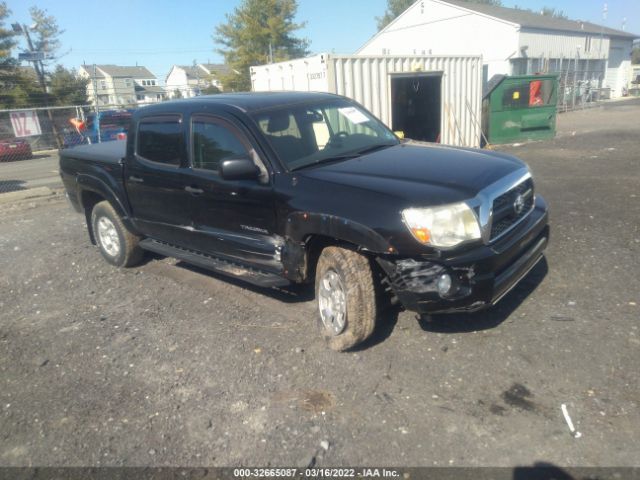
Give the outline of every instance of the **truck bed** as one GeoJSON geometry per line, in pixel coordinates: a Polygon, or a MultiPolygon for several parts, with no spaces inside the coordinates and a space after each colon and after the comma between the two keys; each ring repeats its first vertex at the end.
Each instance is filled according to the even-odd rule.
{"type": "Polygon", "coordinates": [[[125,157],[126,147],[126,141],[110,141],[104,143],[78,146],[59,151],[60,163],[60,174],[70,201],[76,210],[83,211],[81,195],[82,191],[97,192],[107,199],[114,205],[121,205],[127,198],[123,178],[123,166],[121,160],[125,157]]]}
{"type": "Polygon", "coordinates": [[[118,163],[121,159],[125,157],[126,149],[126,140],[118,140],[90,145],[83,145],[74,147],[60,151],[60,157],[111,163],[118,163]]]}

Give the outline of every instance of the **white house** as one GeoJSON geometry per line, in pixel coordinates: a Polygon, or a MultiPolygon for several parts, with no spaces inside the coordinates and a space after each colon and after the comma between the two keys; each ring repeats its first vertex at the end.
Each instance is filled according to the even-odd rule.
{"type": "Polygon", "coordinates": [[[183,98],[188,98],[200,95],[203,90],[213,86],[222,92],[223,87],[220,81],[219,76],[229,71],[228,66],[221,64],[211,64],[207,63],[190,66],[173,65],[165,80],[165,86],[167,94],[171,99],[180,96],[183,98]]]}
{"type": "Polygon", "coordinates": [[[157,78],[146,67],[136,66],[96,65],[84,65],[79,68],[79,75],[90,80],[87,87],[88,95],[91,103],[101,106],[128,107],[140,104],[154,103],[164,100],[165,92],[158,84],[157,78]]]}
{"type": "Polygon", "coordinates": [[[211,85],[221,90],[225,90],[220,80],[220,76],[230,73],[230,68],[224,64],[219,64],[206,63],[197,65],[209,75],[209,80],[211,85]]]}
{"type": "Polygon", "coordinates": [[[497,73],[508,75],[561,72],[569,73],[573,80],[591,81],[596,87],[609,87],[613,97],[621,95],[630,75],[630,57],[633,41],[637,36],[626,32],[590,23],[546,16],[529,11],[468,2],[461,0],[418,0],[385,28],[379,32],[357,51],[357,55],[482,55],[485,81],[497,73]]]}

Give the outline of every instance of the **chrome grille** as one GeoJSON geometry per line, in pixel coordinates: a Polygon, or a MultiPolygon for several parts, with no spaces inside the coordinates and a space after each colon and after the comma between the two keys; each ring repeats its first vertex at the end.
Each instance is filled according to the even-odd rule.
{"type": "Polygon", "coordinates": [[[495,198],[492,207],[492,215],[491,232],[490,237],[492,241],[503,235],[523,219],[532,210],[534,203],[534,185],[532,179],[528,178],[521,183],[505,193],[495,198]],[[516,208],[516,200],[520,195],[523,202],[521,209],[516,208]]]}

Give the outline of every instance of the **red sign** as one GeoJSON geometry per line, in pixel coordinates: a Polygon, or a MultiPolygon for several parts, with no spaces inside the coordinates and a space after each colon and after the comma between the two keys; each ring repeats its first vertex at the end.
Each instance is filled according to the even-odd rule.
{"type": "Polygon", "coordinates": [[[36,111],[32,110],[33,111],[26,111],[10,112],[10,117],[15,137],[24,137],[41,135],[41,130],[38,117],[36,111]]]}

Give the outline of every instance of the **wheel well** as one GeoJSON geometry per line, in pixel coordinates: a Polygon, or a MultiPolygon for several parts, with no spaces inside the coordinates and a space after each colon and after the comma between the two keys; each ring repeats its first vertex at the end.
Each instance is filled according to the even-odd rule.
{"type": "Polygon", "coordinates": [[[306,278],[308,282],[313,282],[315,278],[316,266],[321,253],[323,249],[329,246],[335,246],[359,252],[368,257],[374,270],[377,266],[376,262],[371,261],[375,256],[375,255],[364,250],[359,246],[350,242],[319,234],[311,234],[305,238],[304,242],[306,246],[307,254],[307,267],[306,278]]]}
{"type": "Polygon", "coordinates": [[[91,222],[91,217],[92,211],[95,205],[100,202],[106,200],[103,196],[91,191],[83,191],[81,198],[81,202],[85,215],[89,236],[92,244],[96,244],[96,241],[91,222]]]}
{"type": "Polygon", "coordinates": [[[305,243],[307,251],[306,278],[307,283],[315,283],[316,268],[320,255],[323,249],[330,246],[336,246],[355,251],[367,257],[374,276],[376,290],[381,299],[385,298],[385,305],[392,300],[390,293],[388,277],[376,260],[377,254],[363,249],[355,244],[328,236],[311,234],[305,239],[305,243]]]}

